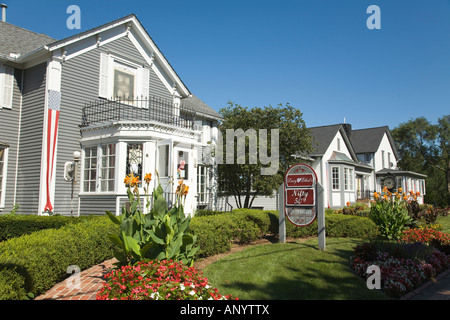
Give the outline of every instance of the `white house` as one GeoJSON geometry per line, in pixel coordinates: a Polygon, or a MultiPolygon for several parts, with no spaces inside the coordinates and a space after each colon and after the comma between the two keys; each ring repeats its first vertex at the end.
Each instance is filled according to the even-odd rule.
{"type": "Polygon", "coordinates": [[[313,160],[312,165],[317,171],[320,181],[325,189],[324,206],[336,208],[345,206],[347,202],[354,203],[359,199],[370,199],[375,191],[381,192],[385,185],[392,193],[401,188],[406,192],[420,192],[419,203],[423,203],[423,197],[426,193],[424,179],[426,175],[398,170],[397,163],[399,157],[391,134],[387,126],[356,130],[352,130],[351,124],[338,124],[334,125],[310,128],[312,137],[317,144],[315,152],[310,155],[313,160]]]}
{"type": "MultiPolygon", "coordinates": [[[[352,204],[359,200],[373,198],[374,191],[381,192],[385,185],[393,193],[401,187],[406,194],[410,191],[419,192],[418,202],[423,204],[423,198],[426,193],[425,182],[425,175],[413,172],[399,170],[397,164],[399,157],[391,134],[387,126],[366,129],[352,130],[351,124],[336,124],[309,128],[313,141],[312,146],[314,151],[307,156],[296,154],[292,155],[298,159],[298,163],[304,163],[310,165],[317,174],[318,182],[324,187],[324,208],[343,208],[348,202],[352,204]]],[[[253,203],[254,208],[270,210],[277,210],[277,193],[270,197],[257,196],[253,203]]],[[[229,200],[231,205],[236,209],[237,205],[230,196],[229,200]]]]}

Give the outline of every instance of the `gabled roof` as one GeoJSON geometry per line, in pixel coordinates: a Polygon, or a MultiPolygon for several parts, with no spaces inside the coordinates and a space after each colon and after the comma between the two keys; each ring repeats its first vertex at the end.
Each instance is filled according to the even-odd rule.
{"type": "Polygon", "coordinates": [[[322,156],[328,149],[332,141],[338,132],[340,132],[344,142],[351,156],[354,161],[358,162],[356,154],[350,140],[349,139],[342,124],[336,124],[334,125],[322,126],[309,128],[311,137],[313,138],[312,146],[314,150],[309,156],[322,156]]]}
{"type": "Polygon", "coordinates": [[[388,126],[383,126],[381,127],[370,128],[364,129],[352,130],[349,137],[356,153],[375,153],[379,147],[384,134],[386,134],[388,138],[395,156],[397,160],[399,158],[397,150],[393,139],[388,126]]]}
{"type": "Polygon", "coordinates": [[[339,124],[335,124],[337,125],[332,125],[316,127],[309,128],[310,132],[310,135],[313,139],[312,146],[314,150],[309,156],[316,156],[323,155],[327,150],[332,141],[342,126],[339,124]]]}
{"type": "Polygon", "coordinates": [[[56,41],[56,40],[44,34],[39,34],[19,27],[5,22],[0,21],[0,56],[11,57],[10,54],[18,55],[23,55],[32,51],[38,48],[56,41]]]}

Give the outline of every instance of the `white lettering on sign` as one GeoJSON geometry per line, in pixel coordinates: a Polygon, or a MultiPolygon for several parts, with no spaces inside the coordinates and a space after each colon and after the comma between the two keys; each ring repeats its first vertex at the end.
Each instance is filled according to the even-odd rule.
{"type": "Polygon", "coordinates": [[[313,183],[313,179],[312,177],[306,178],[308,177],[300,177],[294,178],[290,176],[288,176],[287,181],[288,184],[300,184],[298,183],[304,184],[309,183],[307,184],[311,184],[313,183]]]}

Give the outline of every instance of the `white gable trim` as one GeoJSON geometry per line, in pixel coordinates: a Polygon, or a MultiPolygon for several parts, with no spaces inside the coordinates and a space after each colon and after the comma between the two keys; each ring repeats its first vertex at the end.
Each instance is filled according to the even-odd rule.
{"type": "Polygon", "coordinates": [[[174,94],[174,85],[167,81],[168,78],[174,82],[179,93],[185,97],[190,95],[189,91],[178,76],[145,30],[135,16],[131,16],[127,18],[108,24],[101,28],[97,28],[74,37],[69,38],[65,41],[60,41],[45,47],[49,51],[56,52],[60,51],[60,58],[64,61],[72,58],[110,42],[127,35],[137,49],[152,68],[167,88],[170,93],[174,94]],[[156,59],[162,70],[159,71],[152,59],[156,59]],[[167,79],[163,74],[163,73],[167,74],[167,79]]]}

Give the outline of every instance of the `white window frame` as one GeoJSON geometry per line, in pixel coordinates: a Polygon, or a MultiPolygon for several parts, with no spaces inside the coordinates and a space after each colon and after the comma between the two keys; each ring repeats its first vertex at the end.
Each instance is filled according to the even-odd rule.
{"type": "Polygon", "coordinates": [[[339,191],[340,189],[340,171],[338,166],[333,166],[335,167],[331,167],[331,183],[332,191],[339,191]],[[335,174],[335,168],[336,170],[336,177],[335,174]],[[337,185],[337,188],[334,187],[337,185]],[[335,184],[335,180],[336,180],[336,184],[335,184]]]}
{"type": "Polygon", "coordinates": [[[12,107],[14,88],[14,68],[6,65],[0,65],[0,110],[3,108],[11,109],[12,107]]]}
{"type": "Polygon", "coordinates": [[[6,185],[7,175],[7,171],[8,157],[9,147],[0,145],[0,149],[4,150],[3,151],[3,159],[0,159],[0,160],[3,164],[2,169],[0,173],[1,178],[0,185],[0,209],[4,209],[5,205],[6,185]]]}
{"type": "Polygon", "coordinates": [[[347,191],[354,191],[354,185],[353,181],[354,177],[354,171],[352,168],[344,167],[344,190],[347,191]]]}
{"type": "MultiPolygon", "coordinates": [[[[94,193],[97,191],[98,187],[98,166],[99,168],[98,161],[98,145],[94,145],[96,146],[87,146],[83,148],[83,169],[81,177],[82,177],[82,182],[81,184],[82,188],[82,192],[87,193],[94,193]],[[96,160],[95,166],[90,165],[88,169],[86,165],[87,155],[86,150],[91,148],[96,150],[96,156],[94,157],[89,157],[90,160],[91,158],[96,160]],[[95,171],[95,180],[91,179],[91,171],[95,171]],[[89,170],[88,179],[85,178],[86,169],[87,170],[89,170]],[[85,184],[88,180],[89,182],[89,188],[85,188],[85,184]],[[92,190],[90,186],[91,181],[94,182],[94,187],[92,190]]],[[[89,164],[91,164],[91,160],[90,162],[89,160],[89,164]]]]}
{"type": "Polygon", "coordinates": [[[104,193],[105,192],[114,192],[115,190],[116,173],[117,161],[117,144],[113,143],[109,143],[107,144],[101,144],[100,150],[102,153],[100,156],[101,163],[99,164],[100,168],[99,174],[99,184],[100,192],[104,193]],[[114,159],[114,164],[115,165],[111,166],[110,159],[114,159]],[[112,190],[108,187],[110,186],[109,182],[112,181],[112,190]],[[114,153],[111,152],[111,146],[114,146],[114,153]],[[106,190],[104,190],[104,183],[106,183],[106,190]],[[110,175],[112,171],[112,179],[110,175]],[[105,149],[107,154],[104,154],[105,149]],[[105,160],[106,162],[104,166],[105,160]]]}
{"type": "Polygon", "coordinates": [[[112,143],[104,143],[93,145],[83,146],[83,157],[82,161],[83,165],[82,170],[81,192],[84,194],[111,194],[115,193],[116,187],[116,183],[118,163],[118,156],[117,151],[118,146],[116,142],[112,143]],[[106,168],[103,167],[103,148],[109,148],[110,145],[115,145],[114,151],[114,155],[108,155],[108,159],[110,156],[114,156],[114,167],[107,166],[107,171],[113,170],[114,176],[113,190],[102,191],[102,182],[110,179],[102,177],[102,170],[106,168]],[[95,180],[85,180],[85,173],[87,169],[85,165],[86,157],[86,148],[96,148],[96,162],[95,167],[89,168],[89,179],[91,176],[91,171],[95,171],[95,180]],[[95,186],[93,190],[89,187],[86,191],[85,184],[86,181],[95,181],[95,186]]]}
{"type": "MultiPolygon", "coordinates": [[[[119,57],[101,52],[100,57],[99,91],[99,97],[107,99],[115,99],[114,94],[114,85],[115,72],[116,70],[134,75],[134,90],[132,100],[138,99],[139,100],[148,100],[150,88],[149,89],[150,77],[150,69],[119,57]]],[[[136,102],[135,106],[144,108],[148,108],[148,103],[136,102]]]]}
{"type": "Polygon", "coordinates": [[[198,165],[197,168],[197,192],[198,196],[197,203],[201,205],[207,204],[209,199],[208,200],[208,196],[209,196],[207,191],[209,186],[209,170],[208,166],[204,165],[198,165]],[[202,176],[204,179],[203,183],[202,181],[202,176]],[[202,196],[203,194],[203,198],[202,200],[202,196]]]}

